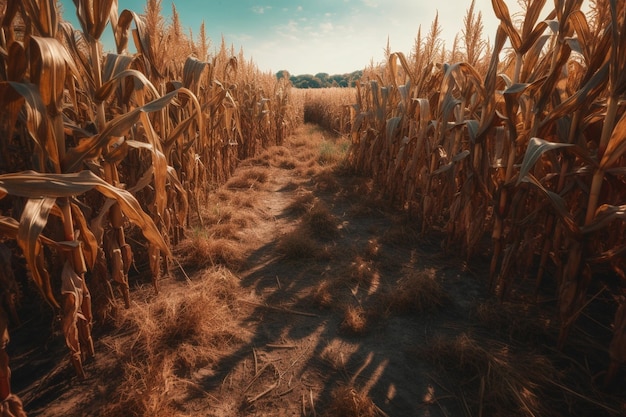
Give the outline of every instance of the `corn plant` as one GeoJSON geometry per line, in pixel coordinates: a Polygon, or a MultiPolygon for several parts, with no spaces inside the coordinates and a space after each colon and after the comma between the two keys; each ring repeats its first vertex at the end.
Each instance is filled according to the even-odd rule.
{"type": "MultiPolygon", "coordinates": [[[[216,56],[209,58],[204,31],[198,45],[183,35],[177,17],[169,28],[170,38],[161,33],[160,0],[150,0],[145,14],[119,9],[117,0],[74,0],[80,27],[79,31],[60,18],[55,0],[7,1],[0,3],[2,29],[0,33],[0,106],[2,110],[0,150],[0,230],[3,236],[16,241],[26,261],[30,278],[41,296],[62,319],[61,325],[76,373],[83,378],[82,360],[94,353],[91,331],[93,321],[91,285],[111,305],[115,305],[115,286],[120,289],[125,306],[130,306],[129,271],[132,264],[145,258],[156,290],[163,267],[168,268],[172,245],[180,241],[190,220],[190,206],[194,206],[199,217],[200,197],[229,176],[239,158],[260,149],[247,143],[242,127],[248,121],[262,132],[262,147],[283,139],[290,128],[294,110],[289,108],[289,87],[259,73],[251,63],[248,67],[246,91],[262,93],[246,102],[238,80],[245,62],[222,44],[216,56]],[[103,54],[100,38],[109,24],[114,34],[116,53],[103,54]],[[167,39],[178,44],[179,49],[202,55],[166,58],[167,39]],[[132,249],[127,235],[138,230],[144,235],[146,244],[132,249]],[[127,53],[130,31],[137,52],[133,57],[127,53]],[[240,102],[251,108],[242,111],[240,102]]],[[[8,317],[15,318],[16,279],[6,276],[1,281],[2,289],[9,295],[0,309],[0,334],[8,335],[8,317]]],[[[11,397],[5,337],[0,354],[0,396],[11,397]]],[[[18,398],[7,406],[18,416],[21,405],[18,398]]]]}
{"type": "MultiPolygon", "coordinates": [[[[609,383],[624,362],[624,211],[625,113],[622,104],[626,83],[623,72],[626,25],[624,1],[594,2],[596,11],[591,24],[581,9],[583,1],[571,0],[556,1],[554,8],[541,17],[546,1],[525,1],[525,19],[517,26],[504,0],[492,0],[494,12],[500,23],[490,53],[479,59],[472,51],[465,51],[468,61],[436,62],[437,57],[460,57],[460,53],[446,54],[433,38],[439,33],[434,26],[425,43],[419,34],[413,54],[389,53],[387,65],[369,73],[357,89],[350,161],[355,170],[370,174],[391,199],[418,215],[424,232],[434,228],[446,231],[446,247],[460,245],[469,262],[486,234],[492,234],[490,277],[491,288],[500,298],[506,298],[518,279],[530,276],[536,261],[535,288],[541,288],[545,272],[552,269],[557,283],[560,324],[559,347],[563,347],[573,324],[590,301],[589,288],[612,288],[616,311],[613,342],[609,345],[611,364],[606,379],[609,383]],[[600,266],[608,264],[617,278],[604,281],[600,266]],[[512,59],[501,60],[508,40],[512,59]],[[489,64],[476,69],[489,56],[489,64]]],[[[467,16],[466,27],[478,31],[475,18],[467,16]]]]}

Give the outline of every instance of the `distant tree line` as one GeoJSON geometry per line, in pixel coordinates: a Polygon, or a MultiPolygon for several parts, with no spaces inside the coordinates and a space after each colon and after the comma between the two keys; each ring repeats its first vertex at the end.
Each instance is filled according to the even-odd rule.
{"type": "Polygon", "coordinates": [[[310,88],[344,87],[353,87],[357,81],[363,76],[363,70],[358,70],[350,73],[330,75],[327,73],[318,73],[314,75],[309,74],[295,75],[290,75],[288,71],[282,70],[276,74],[277,79],[288,77],[294,87],[303,89],[310,88]]]}

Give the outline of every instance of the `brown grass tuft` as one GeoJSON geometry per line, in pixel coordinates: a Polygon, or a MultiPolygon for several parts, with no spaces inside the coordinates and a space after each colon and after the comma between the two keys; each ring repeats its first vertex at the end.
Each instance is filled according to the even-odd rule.
{"type": "Polygon", "coordinates": [[[182,265],[196,269],[204,268],[210,266],[223,265],[232,268],[236,268],[240,267],[245,258],[245,249],[242,243],[237,242],[230,239],[210,237],[206,232],[196,232],[190,237],[180,242],[175,251],[182,265]]]}
{"type": "Polygon", "coordinates": [[[303,222],[310,231],[313,236],[319,239],[332,239],[338,235],[338,222],[335,216],[330,211],[328,207],[323,202],[318,201],[309,209],[303,217],[303,222]]]}
{"type": "Polygon", "coordinates": [[[236,174],[227,181],[226,187],[232,189],[260,189],[262,184],[266,183],[268,179],[268,173],[266,169],[255,167],[238,170],[236,174]]]}
{"type": "Polygon", "coordinates": [[[376,269],[371,261],[366,260],[360,256],[356,256],[354,260],[350,264],[348,274],[347,274],[352,282],[363,284],[371,284],[375,277],[377,273],[376,269]]]}
{"type": "Polygon", "coordinates": [[[341,190],[341,186],[334,173],[331,169],[326,168],[321,170],[317,169],[318,170],[313,171],[314,179],[316,186],[318,190],[330,193],[335,193],[341,190]]]}
{"type": "Polygon", "coordinates": [[[381,237],[381,242],[390,245],[402,245],[408,243],[418,243],[420,240],[420,234],[417,229],[416,222],[410,222],[402,220],[395,223],[395,224],[385,231],[381,237]]]}
{"type": "Polygon", "coordinates": [[[278,242],[276,250],[280,255],[289,260],[314,259],[319,257],[323,251],[323,247],[311,237],[308,231],[300,229],[289,232],[282,236],[278,242]]]}
{"type": "Polygon", "coordinates": [[[544,356],[533,354],[518,354],[512,351],[509,345],[492,343],[486,346],[484,342],[479,343],[465,333],[454,338],[436,337],[418,353],[450,377],[451,381],[449,388],[456,387],[459,402],[468,409],[469,415],[506,415],[517,416],[540,415],[552,415],[546,407],[554,408],[555,404],[545,404],[541,397],[549,389],[554,389],[554,383],[558,376],[553,364],[544,356]]]}
{"type": "Polygon", "coordinates": [[[369,239],[365,247],[364,252],[365,257],[369,259],[375,259],[379,257],[381,253],[381,246],[377,238],[371,238],[373,239],[369,239]]]}
{"type": "Polygon", "coordinates": [[[232,207],[236,207],[250,209],[254,209],[258,204],[257,197],[252,193],[237,191],[231,191],[231,195],[229,198],[229,203],[232,207]]]}
{"type": "Polygon", "coordinates": [[[531,306],[491,300],[476,304],[472,314],[479,322],[487,328],[513,341],[528,343],[545,343],[553,339],[554,329],[550,329],[550,320],[539,317],[537,311],[533,312],[531,306]]]}
{"type": "Polygon", "coordinates": [[[268,151],[270,155],[271,165],[283,169],[290,170],[295,169],[299,161],[294,157],[289,149],[283,146],[274,146],[276,147],[269,148],[268,151]]]}
{"type": "Polygon", "coordinates": [[[436,272],[433,268],[428,270],[416,271],[413,270],[399,280],[395,287],[383,297],[383,303],[388,311],[399,314],[418,313],[436,310],[446,305],[450,302],[450,298],[437,279],[436,272]]]}
{"type": "Polygon", "coordinates": [[[325,411],[322,415],[326,417],[375,417],[383,415],[378,408],[367,395],[350,386],[340,386],[332,391],[331,395],[332,397],[330,403],[325,411]]]}
{"type": "Polygon", "coordinates": [[[360,335],[365,333],[368,329],[368,321],[367,314],[364,308],[360,306],[348,305],[344,311],[344,315],[343,320],[340,326],[340,330],[347,334],[356,335],[360,335]]]}
{"type": "Polygon", "coordinates": [[[322,308],[330,308],[335,300],[335,298],[333,295],[335,289],[335,285],[331,281],[327,280],[323,280],[315,287],[312,293],[312,298],[316,305],[322,308]]]}
{"type": "Polygon", "coordinates": [[[242,168],[245,167],[251,167],[255,166],[269,168],[271,165],[271,156],[266,149],[265,151],[253,158],[249,158],[243,161],[238,166],[242,168]]]}
{"type": "Polygon", "coordinates": [[[115,352],[124,371],[123,380],[114,389],[108,409],[102,411],[107,415],[129,415],[144,416],[169,414],[174,416],[177,398],[173,398],[167,394],[171,387],[189,379],[195,370],[215,363],[222,356],[244,341],[245,336],[233,323],[237,316],[237,308],[234,302],[237,297],[238,284],[235,276],[224,268],[206,270],[187,286],[172,287],[158,295],[155,299],[144,302],[134,302],[131,308],[118,314],[116,326],[125,333],[132,331],[132,337],[122,345],[119,338],[113,338],[109,348],[115,352]]]}
{"type": "Polygon", "coordinates": [[[286,207],[286,211],[293,214],[303,214],[312,208],[315,200],[314,194],[310,192],[306,192],[299,195],[286,207]]]}

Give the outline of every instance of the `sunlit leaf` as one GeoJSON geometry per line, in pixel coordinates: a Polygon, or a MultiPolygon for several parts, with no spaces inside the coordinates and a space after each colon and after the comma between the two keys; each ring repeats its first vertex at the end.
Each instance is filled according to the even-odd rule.
{"type": "Polygon", "coordinates": [[[78,196],[94,188],[106,197],[118,202],[123,212],[131,222],[140,227],[144,235],[152,244],[157,245],[162,252],[170,254],[169,248],[152,220],[142,209],[135,197],[127,191],[113,186],[109,184],[89,171],[83,171],[71,174],[43,174],[32,171],[0,175],[0,198],[8,194],[33,199],[67,197],[78,196]]]}
{"type": "Polygon", "coordinates": [[[90,40],[99,40],[108,22],[114,0],[73,0],[76,7],[76,14],[84,33],[90,37],[90,40]]]}
{"type": "Polygon", "coordinates": [[[624,113],[614,128],[609,139],[609,142],[600,162],[600,169],[606,169],[610,167],[622,157],[626,151],[626,113],[624,113]]]}
{"type": "Polygon", "coordinates": [[[503,0],[492,0],[492,5],[497,18],[500,19],[502,27],[508,36],[515,51],[519,51],[522,45],[522,41],[519,34],[516,29],[511,20],[509,10],[507,6],[503,0]]]}
{"type": "Polygon", "coordinates": [[[36,285],[46,300],[53,306],[58,307],[58,303],[53,295],[48,273],[40,259],[42,255],[39,240],[40,235],[47,223],[48,217],[52,208],[56,202],[56,198],[50,197],[36,198],[28,198],[24,207],[20,221],[17,236],[17,241],[22,250],[36,285]]]}

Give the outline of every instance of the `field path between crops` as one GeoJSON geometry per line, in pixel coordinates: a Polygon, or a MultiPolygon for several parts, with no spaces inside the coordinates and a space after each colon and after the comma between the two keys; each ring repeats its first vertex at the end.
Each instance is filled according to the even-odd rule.
{"type": "Polygon", "coordinates": [[[176,254],[181,267],[174,265],[170,277],[163,279],[159,296],[139,275],[133,289],[133,305],[129,311],[121,310],[115,322],[95,331],[97,357],[86,364],[87,380],[78,382],[65,360],[54,366],[54,355],[63,359],[64,351],[58,335],[49,351],[14,355],[14,380],[31,416],[137,415],[154,416],[436,416],[465,415],[463,407],[481,406],[486,393],[476,378],[461,379],[470,385],[459,385],[459,378],[440,372],[447,358],[433,351],[444,351],[460,340],[467,348],[493,332],[475,323],[476,306],[487,299],[485,271],[464,269],[463,257],[443,252],[441,236],[418,234],[415,221],[392,209],[372,192],[371,180],[349,174],[340,165],[347,144],[306,124],[282,146],[272,148],[256,158],[243,161],[231,179],[202,207],[203,228],[196,222],[176,254]],[[169,328],[161,337],[155,334],[169,328]]]}
{"type": "Polygon", "coordinates": [[[243,293],[238,300],[245,313],[240,325],[251,338],[234,352],[220,359],[218,366],[199,371],[193,381],[206,389],[214,401],[195,400],[184,408],[198,415],[230,416],[235,415],[290,416],[343,415],[342,408],[362,401],[360,415],[389,415],[393,416],[446,415],[445,405],[437,400],[448,395],[428,377],[429,367],[419,359],[419,349],[426,339],[463,328],[457,320],[467,315],[455,307],[433,315],[430,311],[416,316],[410,311],[394,314],[391,300],[384,299],[399,279],[423,273],[448,284],[460,298],[459,305],[479,295],[475,279],[461,280],[460,270],[441,256],[439,246],[428,242],[421,248],[402,216],[386,210],[383,204],[370,195],[371,185],[367,179],[337,174],[340,169],[324,163],[340,150],[326,143],[328,137],[314,130],[296,135],[317,135],[321,139],[288,145],[286,149],[270,150],[270,166],[266,177],[245,189],[236,185],[236,178],[254,178],[268,159],[258,158],[243,163],[230,187],[240,193],[254,193],[255,208],[264,220],[241,232],[252,245],[243,266],[238,272],[243,293]],[[323,165],[306,164],[311,156],[323,165]],[[300,162],[311,169],[297,169],[300,162]],[[294,169],[288,155],[296,161],[294,169]],[[246,169],[256,173],[247,176],[246,169]]]}

